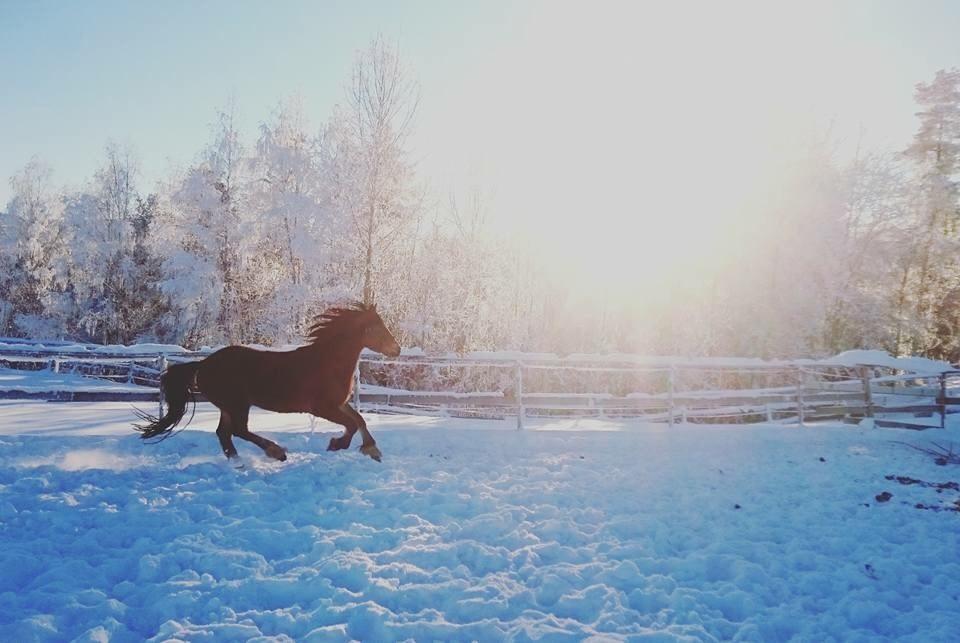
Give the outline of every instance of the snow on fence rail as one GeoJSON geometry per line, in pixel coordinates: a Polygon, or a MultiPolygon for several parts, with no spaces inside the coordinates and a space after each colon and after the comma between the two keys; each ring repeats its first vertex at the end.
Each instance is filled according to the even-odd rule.
{"type": "MultiPolygon", "coordinates": [[[[828,419],[854,422],[872,418],[877,425],[916,428],[942,427],[949,406],[960,404],[960,372],[945,363],[919,358],[894,358],[880,351],[852,351],[824,360],[767,361],[743,358],[708,358],[698,359],[625,355],[573,355],[562,358],[552,355],[522,353],[483,353],[429,356],[415,350],[393,359],[366,352],[361,355],[354,400],[364,409],[388,412],[494,417],[516,416],[518,429],[527,417],[582,416],[636,417],[658,422],[743,422],[774,421],[803,423],[828,419]]],[[[73,344],[12,343],[0,340],[0,367],[7,369],[0,377],[0,398],[28,398],[58,400],[158,400],[159,375],[168,363],[202,358],[210,353],[160,345],[122,347],[73,344]]]]}

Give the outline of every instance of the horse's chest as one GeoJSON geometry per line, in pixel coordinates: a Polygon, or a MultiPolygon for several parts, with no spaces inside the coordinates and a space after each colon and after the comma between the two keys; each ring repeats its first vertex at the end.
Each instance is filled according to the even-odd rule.
{"type": "Polygon", "coordinates": [[[298,406],[314,409],[318,406],[338,406],[350,396],[352,380],[345,379],[313,376],[290,380],[283,396],[298,406]]]}
{"type": "Polygon", "coordinates": [[[315,387],[306,394],[313,400],[314,407],[321,406],[339,406],[348,401],[352,391],[352,379],[344,382],[333,382],[323,385],[315,387]]]}

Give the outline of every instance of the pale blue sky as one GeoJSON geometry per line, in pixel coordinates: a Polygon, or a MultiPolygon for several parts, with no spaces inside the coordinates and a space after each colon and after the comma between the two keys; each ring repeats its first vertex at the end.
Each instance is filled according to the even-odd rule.
{"type": "MultiPolygon", "coordinates": [[[[53,166],[56,180],[77,184],[90,175],[100,161],[107,138],[131,144],[139,154],[147,184],[165,172],[168,159],[176,163],[190,162],[207,139],[216,109],[234,95],[246,133],[252,138],[258,125],[284,96],[301,94],[318,127],[339,100],[356,52],[380,32],[400,46],[404,57],[419,78],[427,98],[440,95],[450,79],[480,63],[485,47],[496,47],[526,13],[501,3],[261,1],[146,2],[93,0],[88,2],[0,0],[0,201],[10,195],[6,179],[35,154],[53,166]]],[[[424,113],[429,114],[431,103],[425,100],[424,113]]]]}
{"type": "Polygon", "coordinates": [[[173,165],[190,163],[207,140],[215,109],[234,95],[248,139],[284,95],[301,94],[317,128],[340,99],[355,53],[379,33],[400,44],[403,56],[419,77],[423,92],[414,146],[423,176],[441,189],[473,180],[496,195],[495,206],[517,216],[537,209],[532,225],[543,225],[545,213],[575,215],[589,208],[615,209],[637,201],[637,176],[653,175],[651,209],[681,187],[694,168],[737,166],[741,173],[717,173],[713,192],[752,174],[764,148],[782,143],[786,131],[833,122],[839,138],[850,141],[863,127],[871,144],[903,147],[914,130],[912,87],[940,68],[960,65],[960,1],[767,2],[427,2],[49,1],[0,0],[0,204],[10,195],[6,179],[35,155],[51,164],[56,183],[78,187],[98,167],[107,138],[131,145],[140,156],[144,192],[173,165]]]}

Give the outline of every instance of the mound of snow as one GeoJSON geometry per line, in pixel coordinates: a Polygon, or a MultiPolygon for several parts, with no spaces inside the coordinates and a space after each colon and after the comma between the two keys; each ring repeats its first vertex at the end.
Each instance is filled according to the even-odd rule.
{"type": "Polygon", "coordinates": [[[946,362],[919,357],[895,358],[885,351],[875,350],[852,350],[843,352],[837,355],[818,362],[822,364],[852,367],[861,366],[874,366],[895,369],[924,374],[936,374],[956,370],[952,365],[946,362]]]}

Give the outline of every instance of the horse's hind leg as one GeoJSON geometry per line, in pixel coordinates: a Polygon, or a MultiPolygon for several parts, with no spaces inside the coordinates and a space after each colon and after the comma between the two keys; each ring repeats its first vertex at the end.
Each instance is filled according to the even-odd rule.
{"type": "Polygon", "coordinates": [[[232,441],[231,416],[221,409],[220,419],[216,433],[225,456],[229,459],[235,458],[238,454],[232,441]]]}
{"type": "Polygon", "coordinates": [[[260,447],[270,457],[284,462],[287,458],[285,449],[272,441],[251,432],[248,428],[249,407],[241,412],[237,411],[237,419],[234,430],[234,435],[239,438],[246,440],[260,447]]]}

